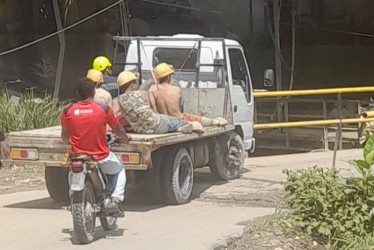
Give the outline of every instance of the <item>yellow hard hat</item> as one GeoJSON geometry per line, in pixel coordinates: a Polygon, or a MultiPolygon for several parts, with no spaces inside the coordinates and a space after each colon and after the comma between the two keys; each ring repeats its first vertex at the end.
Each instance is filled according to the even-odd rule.
{"type": "Polygon", "coordinates": [[[101,71],[94,69],[89,69],[87,72],[86,77],[91,80],[97,84],[98,83],[102,83],[103,81],[103,73],[102,75],[101,71]]]}
{"type": "Polygon", "coordinates": [[[155,74],[156,78],[162,78],[167,76],[173,73],[174,71],[174,70],[173,66],[165,63],[161,63],[157,65],[155,69],[155,74]]]}
{"type": "Polygon", "coordinates": [[[119,87],[123,86],[135,80],[137,80],[139,79],[138,75],[135,74],[131,72],[127,71],[124,71],[120,73],[117,78],[117,83],[119,87]]]}
{"type": "Polygon", "coordinates": [[[98,71],[103,71],[109,67],[113,66],[112,65],[110,61],[107,57],[103,56],[99,56],[95,58],[93,62],[93,69],[100,70],[98,71]]]}

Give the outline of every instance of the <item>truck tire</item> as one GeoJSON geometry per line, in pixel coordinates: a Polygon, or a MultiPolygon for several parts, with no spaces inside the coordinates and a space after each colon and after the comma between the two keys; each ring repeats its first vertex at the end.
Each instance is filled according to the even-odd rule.
{"type": "Polygon", "coordinates": [[[216,178],[220,180],[229,180],[234,179],[239,177],[240,170],[242,169],[244,162],[244,153],[245,153],[243,140],[240,135],[234,133],[229,136],[226,135],[219,137],[210,153],[210,167],[212,175],[216,178]]]}
{"type": "Polygon", "coordinates": [[[168,160],[165,165],[166,169],[165,170],[164,190],[166,198],[166,201],[170,204],[184,204],[190,201],[190,198],[192,193],[194,177],[194,170],[192,161],[190,156],[188,152],[185,148],[180,148],[175,154],[168,151],[169,155],[168,160]]]}
{"type": "Polygon", "coordinates": [[[52,199],[59,203],[63,205],[69,205],[70,203],[69,192],[68,173],[68,169],[60,167],[52,167],[48,166],[46,167],[45,168],[45,172],[46,186],[49,194],[52,199]]]}

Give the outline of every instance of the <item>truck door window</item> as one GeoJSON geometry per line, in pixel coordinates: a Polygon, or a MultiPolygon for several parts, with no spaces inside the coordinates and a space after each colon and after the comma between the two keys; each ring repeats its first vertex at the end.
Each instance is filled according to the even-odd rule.
{"type": "Polygon", "coordinates": [[[229,57],[230,61],[233,84],[234,85],[242,87],[243,90],[245,94],[247,101],[247,102],[251,102],[250,95],[250,80],[244,57],[241,50],[239,49],[229,49],[229,57]]]}

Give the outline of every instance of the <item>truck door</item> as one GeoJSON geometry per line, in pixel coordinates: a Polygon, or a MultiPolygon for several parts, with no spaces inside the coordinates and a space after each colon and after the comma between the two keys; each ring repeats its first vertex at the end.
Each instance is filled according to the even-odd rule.
{"type": "Polygon", "coordinates": [[[242,49],[238,47],[228,47],[228,57],[230,62],[228,65],[228,73],[229,77],[230,89],[232,105],[233,117],[234,124],[241,127],[243,131],[243,140],[245,145],[245,149],[247,150],[252,148],[253,126],[254,104],[252,89],[252,85],[251,78],[249,73],[248,68],[242,49]]]}

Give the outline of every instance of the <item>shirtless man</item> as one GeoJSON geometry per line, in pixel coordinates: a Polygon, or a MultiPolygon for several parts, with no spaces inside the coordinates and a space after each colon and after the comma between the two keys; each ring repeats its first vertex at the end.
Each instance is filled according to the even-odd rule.
{"type": "Polygon", "coordinates": [[[116,112],[120,111],[129,124],[133,129],[135,133],[155,134],[159,134],[178,131],[186,133],[196,132],[200,133],[204,132],[204,130],[200,123],[183,121],[175,117],[157,113],[152,110],[149,103],[148,93],[145,91],[138,91],[138,77],[131,72],[124,71],[120,73],[117,79],[117,83],[120,90],[123,94],[119,95],[118,101],[115,101],[116,105],[115,106],[116,112]]]}
{"type": "Polygon", "coordinates": [[[201,116],[184,113],[180,112],[181,96],[182,96],[181,89],[177,87],[170,84],[171,80],[171,76],[174,71],[172,66],[165,63],[160,63],[155,69],[155,74],[160,84],[156,85],[152,85],[149,90],[150,102],[153,109],[156,112],[176,117],[181,120],[192,121],[196,121],[200,123],[205,127],[212,126],[223,126],[227,124],[227,122],[224,118],[218,117],[220,118],[213,119],[201,116]]]}

